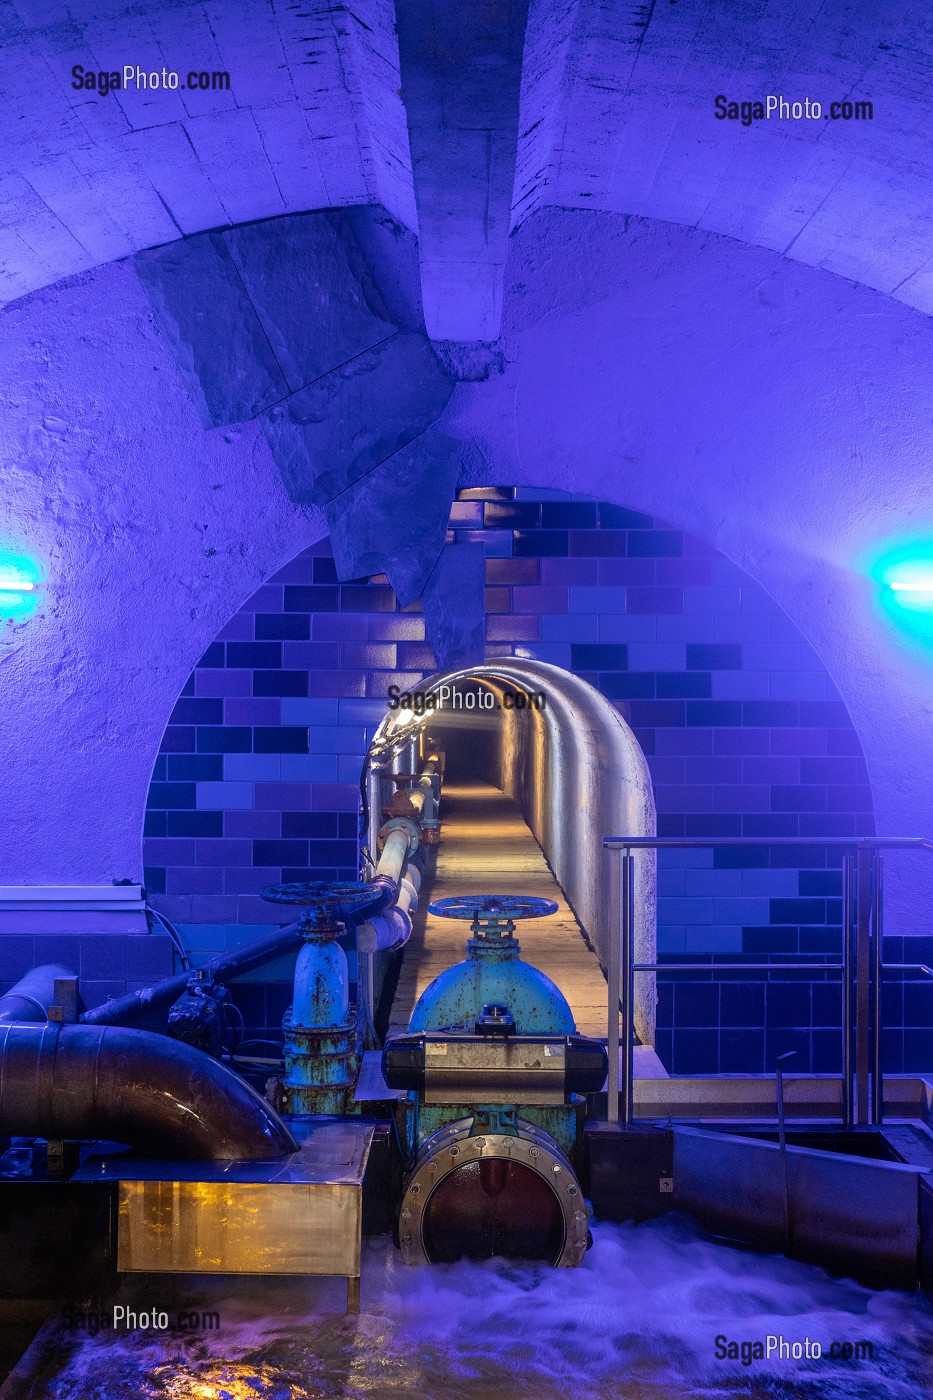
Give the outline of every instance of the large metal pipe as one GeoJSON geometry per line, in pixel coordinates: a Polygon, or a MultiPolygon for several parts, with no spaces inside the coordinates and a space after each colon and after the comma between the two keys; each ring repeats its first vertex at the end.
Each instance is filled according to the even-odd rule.
{"type": "Polygon", "coordinates": [[[101,1139],[126,1143],[158,1158],[223,1159],[273,1159],[297,1150],[297,1144],[275,1112],[243,1079],[199,1050],[161,1035],[122,1027],[104,1027],[19,1024],[0,1026],[0,1130],[10,1135],[66,1139],[101,1139]]]}
{"type": "Polygon", "coordinates": [[[75,973],[60,964],[47,964],[34,967],[0,999],[0,1024],[46,1021],[48,1009],[55,1001],[55,979],[75,979],[75,973]]]}

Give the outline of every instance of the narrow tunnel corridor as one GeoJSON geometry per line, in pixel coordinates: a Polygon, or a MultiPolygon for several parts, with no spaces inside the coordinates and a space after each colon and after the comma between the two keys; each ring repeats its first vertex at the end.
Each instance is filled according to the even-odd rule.
{"type": "Polygon", "coordinates": [[[524,959],[543,971],[559,985],[571,1007],[578,1030],[587,1035],[605,1037],[607,984],[594,951],[587,945],[579,925],[538,844],[515,803],[499,789],[484,781],[461,781],[444,785],[442,838],[433,879],[426,876],[420,906],[404,956],[389,1023],[390,1033],[406,1030],[416,1001],[438,974],[463,958],[468,926],[461,922],[437,918],[426,911],[429,901],[452,896],[517,893],[556,901],[559,906],[557,914],[521,923],[517,931],[524,959]]]}

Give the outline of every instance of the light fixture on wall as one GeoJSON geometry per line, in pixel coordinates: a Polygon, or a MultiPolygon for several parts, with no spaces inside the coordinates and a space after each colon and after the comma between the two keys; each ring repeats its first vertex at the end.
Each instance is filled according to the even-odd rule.
{"type": "Polygon", "coordinates": [[[38,563],[29,556],[0,548],[0,620],[23,620],[34,613],[38,605],[40,574],[38,563]]]}
{"type": "Polygon", "coordinates": [[[880,601],[883,608],[901,629],[929,642],[933,642],[933,542],[914,542],[890,549],[875,560],[870,572],[880,586],[880,601]]]}

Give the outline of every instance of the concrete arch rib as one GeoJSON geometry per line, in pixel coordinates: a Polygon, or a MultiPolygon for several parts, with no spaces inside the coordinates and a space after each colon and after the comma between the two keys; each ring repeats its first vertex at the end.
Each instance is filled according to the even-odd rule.
{"type": "MultiPolygon", "coordinates": [[[[488,685],[499,697],[498,762],[501,788],[518,804],[606,972],[610,938],[616,934],[616,915],[610,908],[609,865],[600,840],[608,834],[655,835],[655,805],[648,765],[635,735],[609,701],[584,680],[556,666],[535,660],[504,657],[428,677],[418,686],[425,694],[475,683],[488,685]],[[545,694],[544,707],[506,708],[500,703],[506,691],[545,694]]],[[[656,884],[654,855],[643,851],[636,858],[635,919],[635,955],[638,962],[656,961],[656,884]]],[[[421,718],[408,709],[390,712],[377,731],[370,752],[394,745],[417,732],[434,711],[421,718]]],[[[655,1043],[655,978],[644,974],[636,980],[635,1029],[643,1044],[655,1043]]]]}

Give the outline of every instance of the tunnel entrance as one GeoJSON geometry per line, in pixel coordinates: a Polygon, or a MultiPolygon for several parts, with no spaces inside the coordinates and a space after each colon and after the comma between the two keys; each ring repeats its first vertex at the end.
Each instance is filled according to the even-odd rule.
{"type": "MultiPolygon", "coordinates": [[[[557,983],[570,1003],[580,1032],[605,1037],[607,1009],[606,966],[614,922],[601,837],[612,832],[654,834],[655,812],[647,763],[634,734],[611,704],[588,683],[556,666],[509,657],[427,678],[415,691],[390,693],[390,711],[376,733],[364,766],[363,785],[366,801],[364,849],[374,853],[383,812],[392,795],[434,750],[443,764],[441,844],[431,878],[430,899],[478,893],[519,893],[553,899],[558,913],[522,927],[523,956],[557,983]]],[[[464,931],[421,911],[402,962],[388,1017],[389,1030],[403,1030],[422,991],[439,973],[463,957],[464,931]]],[[[640,962],[655,961],[655,891],[653,858],[646,854],[638,867],[636,896],[637,950],[640,962]]],[[[643,1045],[654,1044],[654,978],[645,976],[638,989],[636,1032],[643,1045]]]]}

